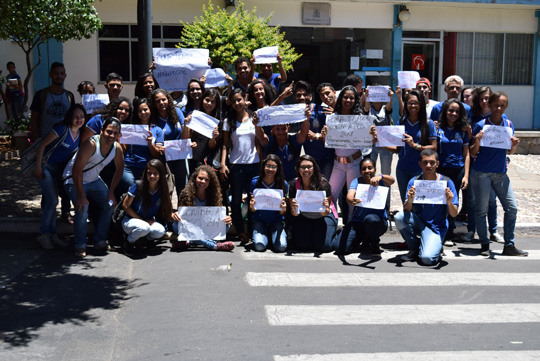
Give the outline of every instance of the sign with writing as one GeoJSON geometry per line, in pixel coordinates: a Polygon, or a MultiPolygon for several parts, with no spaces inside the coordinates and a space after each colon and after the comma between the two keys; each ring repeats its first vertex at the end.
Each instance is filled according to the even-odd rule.
{"type": "Polygon", "coordinates": [[[325,208],[323,204],[324,200],[326,197],[326,192],[322,191],[297,190],[296,198],[299,208],[299,212],[324,212],[325,208]]]}
{"type": "Polygon", "coordinates": [[[420,78],[420,74],[416,71],[398,71],[398,83],[400,88],[403,89],[415,89],[416,87],[416,83],[420,78]]]}
{"type": "Polygon", "coordinates": [[[181,140],[164,141],[165,151],[165,156],[167,161],[182,159],[191,159],[192,157],[191,139],[179,139],[181,140]]]}
{"type": "Polygon", "coordinates": [[[281,202],[283,198],[283,190],[279,189],[274,189],[258,188],[254,190],[253,195],[256,202],[254,206],[256,210],[262,210],[281,211],[281,202]]]}
{"type": "Polygon", "coordinates": [[[333,114],[327,117],[326,122],[328,129],[325,146],[328,148],[355,149],[372,147],[373,143],[372,135],[368,132],[372,124],[373,126],[373,116],[369,115],[341,115],[333,114]]]}
{"type": "Polygon", "coordinates": [[[208,69],[205,74],[206,80],[205,84],[205,88],[219,87],[228,85],[225,72],[220,68],[216,68],[212,69],[208,69]]]}
{"type": "Polygon", "coordinates": [[[388,86],[369,86],[367,87],[368,91],[368,96],[366,100],[369,102],[381,102],[385,103],[389,101],[390,101],[389,88],[388,86]]]}
{"type": "Polygon", "coordinates": [[[412,203],[423,204],[446,204],[445,190],[447,186],[447,181],[418,180],[414,180],[415,193],[415,197],[412,203]]]}
{"type": "Polygon", "coordinates": [[[109,98],[108,94],[83,94],[82,99],[83,105],[88,115],[92,114],[96,111],[101,109],[106,106],[109,102],[109,98]]]}
{"type": "Polygon", "coordinates": [[[178,213],[181,219],[178,223],[178,240],[226,240],[226,225],[223,220],[226,216],[226,211],[225,207],[178,207],[178,213]]]}
{"type": "Polygon", "coordinates": [[[281,124],[286,124],[302,122],[306,119],[305,113],[306,109],[306,104],[294,104],[290,105],[271,106],[259,109],[257,113],[259,121],[257,125],[261,127],[265,126],[269,126],[281,124]]]}
{"type": "Polygon", "coordinates": [[[194,110],[191,115],[191,119],[189,123],[187,123],[187,127],[191,129],[208,138],[213,138],[212,133],[214,129],[218,126],[219,120],[203,112],[196,110],[194,110]]]}
{"type": "Polygon", "coordinates": [[[194,78],[198,79],[201,78],[209,67],[208,65],[209,49],[191,49],[169,48],[153,48],[153,54],[156,67],[153,73],[161,88],[170,91],[186,91],[190,79],[194,78]]]}
{"type": "Polygon", "coordinates": [[[148,125],[141,125],[125,124],[127,125],[122,125],[121,130],[122,135],[119,139],[121,144],[142,145],[144,146],[149,145],[147,139],[149,135],[148,129],[149,131],[148,125]]]}
{"type": "Polygon", "coordinates": [[[357,206],[359,207],[373,209],[384,209],[386,205],[386,202],[389,191],[389,187],[380,186],[374,187],[368,184],[358,184],[356,192],[355,198],[362,200],[357,206]]]}
{"type": "Polygon", "coordinates": [[[331,25],[331,3],[314,3],[302,2],[302,25],[331,25]]]}
{"type": "Polygon", "coordinates": [[[376,146],[379,147],[400,146],[404,145],[402,140],[405,132],[405,126],[375,126],[377,134],[377,141],[376,146]]]}
{"type": "Polygon", "coordinates": [[[264,64],[277,63],[278,46],[269,46],[271,47],[266,47],[258,49],[256,49],[253,53],[254,58],[255,56],[255,64],[264,64]]]}
{"type": "Polygon", "coordinates": [[[511,140],[512,134],[512,128],[503,126],[489,125],[485,125],[482,130],[485,133],[480,141],[480,146],[495,148],[504,149],[511,149],[512,144],[511,140]]]}

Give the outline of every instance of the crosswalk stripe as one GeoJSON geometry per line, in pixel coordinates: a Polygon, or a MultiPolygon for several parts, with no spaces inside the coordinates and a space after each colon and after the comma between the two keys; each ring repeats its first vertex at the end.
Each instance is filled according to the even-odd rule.
{"type": "Polygon", "coordinates": [[[409,324],[477,324],[500,323],[540,323],[540,304],[494,304],[426,305],[419,304],[409,305],[264,305],[269,324],[275,326],[352,325],[386,325],[409,324]]]}
{"type": "Polygon", "coordinates": [[[458,361],[481,360],[489,360],[496,361],[501,360],[506,361],[521,360],[519,361],[540,360],[540,350],[526,351],[459,351],[439,352],[410,352],[366,353],[328,354],[323,355],[319,354],[307,354],[283,356],[274,355],[274,361],[355,361],[359,360],[368,361],[430,361],[434,360],[441,361],[458,361]]]}
{"type": "Polygon", "coordinates": [[[378,287],[441,286],[534,286],[540,286],[540,273],[489,273],[485,272],[465,273],[392,273],[302,273],[272,272],[247,272],[245,278],[249,286],[260,287],[272,286],[283,287],[378,287]]]}

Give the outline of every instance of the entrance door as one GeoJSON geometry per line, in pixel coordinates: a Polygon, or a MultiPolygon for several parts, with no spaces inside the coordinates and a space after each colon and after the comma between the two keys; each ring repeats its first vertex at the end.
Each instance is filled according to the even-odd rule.
{"type": "Polygon", "coordinates": [[[402,46],[402,70],[407,71],[418,71],[421,77],[425,77],[429,79],[432,85],[432,89],[431,98],[437,98],[438,94],[439,73],[438,75],[439,65],[438,67],[439,58],[437,48],[438,43],[433,42],[411,41],[404,40],[402,46]]]}

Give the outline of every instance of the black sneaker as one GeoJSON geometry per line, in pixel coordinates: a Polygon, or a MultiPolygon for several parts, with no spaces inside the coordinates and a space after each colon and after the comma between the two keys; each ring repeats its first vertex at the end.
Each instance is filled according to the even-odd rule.
{"type": "Polygon", "coordinates": [[[479,252],[479,255],[484,256],[489,256],[490,254],[490,248],[489,243],[485,243],[487,244],[481,244],[481,248],[479,252]]]}
{"type": "Polygon", "coordinates": [[[524,256],[522,257],[528,256],[528,252],[521,250],[512,245],[510,246],[505,246],[503,250],[502,255],[507,256],[524,256]]]}
{"type": "Polygon", "coordinates": [[[133,256],[135,253],[135,248],[133,244],[126,239],[124,241],[124,254],[127,256],[133,256]]]}
{"type": "Polygon", "coordinates": [[[412,262],[416,261],[417,255],[418,255],[417,251],[409,251],[407,254],[403,255],[400,256],[401,260],[405,262],[412,262]]]}
{"type": "Polygon", "coordinates": [[[379,246],[372,246],[371,249],[371,256],[376,257],[381,257],[381,252],[382,254],[381,248],[380,250],[379,246]]]}

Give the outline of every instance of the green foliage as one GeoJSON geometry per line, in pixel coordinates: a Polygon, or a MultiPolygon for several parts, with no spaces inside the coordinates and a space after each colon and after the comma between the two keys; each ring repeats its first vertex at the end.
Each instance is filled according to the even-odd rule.
{"type": "Polygon", "coordinates": [[[278,45],[282,60],[283,67],[286,71],[292,69],[294,62],[302,55],[297,53],[288,41],[284,39],[285,33],[280,32],[279,26],[273,27],[269,25],[272,14],[266,18],[260,18],[256,16],[256,7],[250,12],[244,10],[244,3],[240,0],[235,10],[231,15],[224,9],[214,6],[210,0],[208,5],[203,5],[203,14],[200,18],[196,17],[192,24],[181,22],[184,27],[181,40],[177,47],[184,48],[204,48],[209,49],[212,62],[220,65],[227,70],[237,57],[242,56],[250,58],[253,51],[259,48],[278,45]]]}
{"type": "MultiPolygon", "coordinates": [[[[30,127],[30,118],[23,117],[23,118],[16,119],[12,118],[8,118],[5,123],[6,126],[4,128],[0,129],[0,134],[5,135],[11,135],[11,136],[15,133],[21,131],[28,131],[30,127]]],[[[4,105],[7,106],[7,104],[4,105]]]]}

